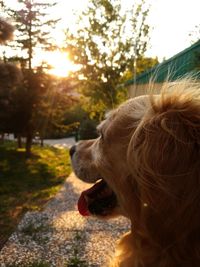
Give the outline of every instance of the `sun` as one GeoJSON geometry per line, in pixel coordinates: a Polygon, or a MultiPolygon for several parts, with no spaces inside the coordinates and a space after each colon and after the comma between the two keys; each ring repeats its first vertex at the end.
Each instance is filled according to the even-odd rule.
{"type": "Polygon", "coordinates": [[[49,71],[50,74],[60,77],[64,77],[68,76],[70,72],[75,71],[77,67],[69,60],[69,56],[68,53],[60,52],[61,51],[56,51],[54,52],[49,52],[47,59],[48,63],[51,67],[51,68],[49,71]]]}

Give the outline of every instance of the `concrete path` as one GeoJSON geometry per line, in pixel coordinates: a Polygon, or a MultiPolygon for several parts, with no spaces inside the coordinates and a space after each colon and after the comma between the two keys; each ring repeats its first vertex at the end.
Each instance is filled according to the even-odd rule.
{"type": "Polygon", "coordinates": [[[46,139],[44,140],[44,144],[52,146],[59,148],[69,148],[73,145],[75,144],[75,138],[73,137],[68,137],[70,138],[54,139],[46,139]]]}
{"type": "MultiPolygon", "coordinates": [[[[47,145],[53,146],[59,148],[69,148],[76,143],[75,138],[73,137],[67,137],[69,138],[53,139],[44,139],[44,144],[47,145]]],[[[17,141],[15,140],[17,139],[15,139],[13,134],[8,134],[4,136],[5,140],[17,141]]],[[[40,139],[33,139],[33,143],[40,143],[40,139]]],[[[25,142],[25,138],[22,138],[22,141],[25,142]]]]}
{"type": "Polygon", "coordinates": [[[20,266],[27,266],[31,263],[36,262],[48,262],[49,266],[64,267],[98,267],[107,262],[109,257],[114,250],[116,239],[130,228],[129,221],[123,217],[106,221],[102,221],[95,219],[82,217],[78,212],[76,204],[80,194],[80,192],[91,186],[78,180],[72,173],[67,179],[63,187],[57,196],[48,203],[43,211],[39,212],[29,212],[25,214],[15,233],[14,232],[0,253],[0,266],[3,267],[13,264],[20,266]]]}

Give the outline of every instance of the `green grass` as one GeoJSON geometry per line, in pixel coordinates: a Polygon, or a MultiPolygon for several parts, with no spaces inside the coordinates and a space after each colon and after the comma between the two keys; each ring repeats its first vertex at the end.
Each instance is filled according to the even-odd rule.
{"type": "Polygon", "coordinates": [[[0,145],[0,248],[8,237],[16,227],[20,219],[25,212],[29,210],[40,210],[46,202],[56,194],[64,181],[71,171],[70,162],[68,152],[66,149],[59,149],[47,147],[42,148],[38,146],[33,146],[32,152],[33,154],[31,158],[27,160],[24,149],[17,149],[15,144],[11,142],[6,142],[0,145]]]}
{"type": "Polygon", "coordinates": [[[76,256],[76,257],[70,259],[68,263],[67,262],[66,267],[86,267],[89,265],[86,265],[85,261],[80,260],[79,257],[76,256]]]}
{"type": "Polygon", "coordinates": [[[78,254],[79,254],[79,244],[81,243],[81,239],[83,238],[78,230],[75,234],[74,239],[76,242],[74,244],[73,249],[72,247],[73,251],[73,252],[72,256],[71,256],[66,264],[66,267],[86,267],[88,266],[86,262],[84,261],[86,260],[81,260],[78,254]]]}

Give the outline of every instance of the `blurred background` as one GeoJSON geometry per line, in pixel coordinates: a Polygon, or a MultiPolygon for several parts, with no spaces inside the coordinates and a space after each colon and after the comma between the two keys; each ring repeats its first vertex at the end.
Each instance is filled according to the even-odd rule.
{"type": "Polygon", "coordinates": [[[198,12],[200,4],[197,0],[186,1],[142,0],[135,1],[117,0],[88,1],[84,0],[64,1],[6,0],[1,2],[1,35],[0,114],[0,131],[2,140],[8,134],[12,133],[18,140],[18,145],[22,146],[22,137],[26,144],[27,154],[30,154],[32,141],[41,141],[41,146],[44,139],[63,138],[73,136],[77,139],[84,139],[96,137],[96,126],[104,117],[105,112],[115,107],[128,98],[128,89],[125,82],[136,78],[139,74],[168,59],[198,41],[200,37],[200,21],[198,12]]]}

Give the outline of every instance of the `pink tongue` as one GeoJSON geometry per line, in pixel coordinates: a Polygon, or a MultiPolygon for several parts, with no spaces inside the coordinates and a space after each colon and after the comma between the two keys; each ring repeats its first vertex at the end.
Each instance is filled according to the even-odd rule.
{"type": "Polygon", "coordinates": [[[90,214],[88,210],[88,207],[87,202],[84,196],[84,192],[83,191],[78,201],[78,207],[79,213],[83,216],[89,216],[90,214]]]}
{"type": "Polygon", "coordinates": [[[86,195],[93,192],[99,188],[101,186],[102,182],[101,181],[96,183],[95,183],[92,187],[87,190],[86,190],[82,192],[80,197],[78,201],[78,207],[79,213],[83,216],[89,216],[90,214],[89,210],[88,209],[88,204],[84,196],[85,195],[86,195]]]}

